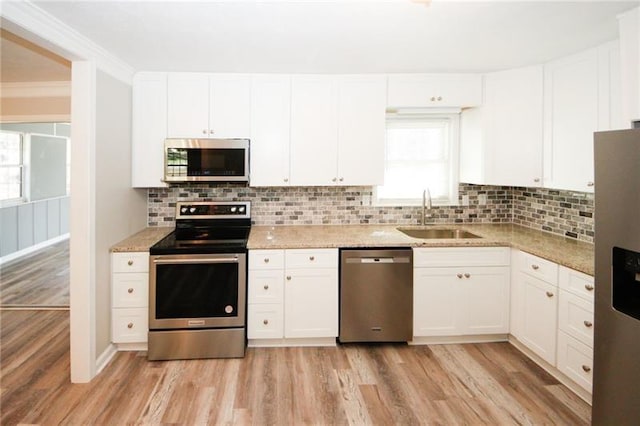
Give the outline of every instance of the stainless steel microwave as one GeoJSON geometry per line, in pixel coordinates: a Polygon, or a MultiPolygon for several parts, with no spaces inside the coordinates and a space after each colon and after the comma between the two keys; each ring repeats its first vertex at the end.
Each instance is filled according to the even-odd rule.
{"type": "Polygon", "coordinates": [[[249,147],[250,143],[248,139],[166,139],[164,147],[164,182],[249,182],[249,147]]]}

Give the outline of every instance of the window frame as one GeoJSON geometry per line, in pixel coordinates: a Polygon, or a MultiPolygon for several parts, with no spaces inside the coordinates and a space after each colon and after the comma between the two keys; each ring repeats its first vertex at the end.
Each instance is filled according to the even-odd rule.
{"type": "Polygon", "coordinates": [[[25,156],[26,158],[25,150],[26,138],[23,132],[8,130],[4,129],[0,129],[1,133],[13,134],[19,136],[19,160],[18,164],[5,164],[7,165],[0,164],[0,168],[13,168],[18,167],[20,171],[20,182],[19,197],[0,199],[0,207],[2,207],[20,204],[26,202],[25,164],[25,156]]]}
{"type": "MultiPolygon", "coordinates": [[[[448,176],[449,180],[448,197],[432,197],[432,205],[441,206],[456,206],[460,204],[459,199],[459,160],[460,138],[460,114],[457,112],[428,113],[430,112],[404,113],[388,113],[386,121],[387,124],[406,120],[408,122],[448,121],[449,142],[448,151],[449,161],[448,176]]],[[[379,192],[380,185],[373,188],[373,206],[389,207],[418,206],[422,205],[422,190],[415,194],[415,198],[381,198],[379,192]]],[[[385,172],[387,161],[387,131],[388,125],[385,128],[385,172]]]]}

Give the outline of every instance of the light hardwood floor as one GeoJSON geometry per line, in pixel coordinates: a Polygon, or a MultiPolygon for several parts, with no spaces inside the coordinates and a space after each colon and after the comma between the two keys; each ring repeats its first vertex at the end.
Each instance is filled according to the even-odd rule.
{"type": "Polygon", "coordinates": [[[4,311],[0,313],[1,399],[1,425],[13,425],[23,423],[51,425],[64,424],[293,424],[408,424],[477,425],[546,424],[585,425],[590,423],[590,407],[507,343],[427,346],[385,345],[345,345],[329,348],[249,348],[244,359],[147,362],[144,352],[120,352],[91,384],[69,384],[69,313],[60,311],[4,311]]]}
{"type": "Polygon", "coordinates": [[[4,308],[11,307],[69,307],[69,239],[37,251],[29,255],[15,260],[1,266],[0,287],[0,306],[4,308]]]}

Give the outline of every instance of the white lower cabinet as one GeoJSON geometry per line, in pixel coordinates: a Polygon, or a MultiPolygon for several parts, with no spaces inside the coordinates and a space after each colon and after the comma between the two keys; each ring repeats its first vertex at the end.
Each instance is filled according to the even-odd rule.
{"type": "Polygon", "coordinates": [[[414,337],[452,336],[471,335],[506,334],[509,330],[509,248],[414,248],[414,337]]]}
{"type": "Polygon", "coordinates": [[[248,326],[247,335],[250,340],[265,339],[296,339],[335,338],[338,334],[338,249],[290,249],[288,250],[251,250],[249,254],[248,313],[248,326]]]}
{"type": "Polygon", "coordinates": [[[575,382],[588,392],[592,393],[593,367],[593,348],[580,342],[563,331],[559,331],[558,336],[558,345],[557,368],[575,382]]]}
{"type": "Polygon", "coordinates": [[[148,330],[148,285],[149,277],[148,273],[149,257],[148,252],[132,252],[128,253],[111,253],[111,292],[112,322],[112,343],[146,343],[148,330]]]}
{"type": "Polygon", "coordinates": [[[543,359],[551,364],[555,364],[556,348],[557,310],[558,291],[556,287],[536,278],[525,276],[522,283],[524,301],[522,315],[523,315],[521,341],[543,359]]]}

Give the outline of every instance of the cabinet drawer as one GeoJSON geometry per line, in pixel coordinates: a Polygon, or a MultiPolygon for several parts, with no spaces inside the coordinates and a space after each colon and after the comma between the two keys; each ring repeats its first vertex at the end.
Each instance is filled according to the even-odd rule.
{"type": "Polygon", "coordinates": [[[510,249],[506,247],[480,247],[464,248],[449,247],[445,248],[413,248],[414,260],[414,267],[440,267],[463,266],[469,267],[476,266],[506,266],[510,264],[510,249]]]}
{"type": "Polygon", "coordinates": [[[567,291],[561,290],[559,301],[559,329],[582,342],[589,347],[593,347],[593,331],[594,325],[593,302],[585,300],[567,291]]]}
{"type": "Polygon", "coordinates": [[[295,249],[293,250],[286,250],[285,255],[286,256],[285,260],[286,268],[338,268],[338,249],[295,249]]]}
{"type": "Polygon", "coordinates": [[[148,272],[149,264],[149,252],[128,252],[124,253],[112,253],[112,272],[116,273],[127,272],[148,272]]]}
{"type": "Polygon", "coordinates": [[[124,343],[147,342],[148,328],[148,308],[122,308],[112,310],[112,339],[114,343],[124,343]]]}
{"type": "Polygon", "coordinates": [[[591,348],[561,331],[558,334],[558,343],[557,366],[558,369],[590,393],[592,392],[592,388],[593,374],[592,370],[593,366],[593,352],[591,348]]]}
{"type": "Polygon", "coordinates": [[[544,281],[550,284],[557,285],[558,281],[558,265],[555,263],[527,253],[523,253],[522,260],[520,264],[521,271],[544,281]]]}
{"type": "Polygon", "coordinates": [[[594,296],[594,279],[592,276],[561,266],[559,269],[559,285],[561,289],[586,298],[589,300],[593,300],[594,296]]]}
{"type": "Polygon", "coordinates": [[[248,287],[248,303],[283,303],[283,283],[284,275],[282,270],[249,270],[248,287]]]}
{"type": "Polygon", "coordinates": [[[249,253],[249,270],[262,269],[284,269],[284,250],[251,250],[249,253]]]}
{"type": "Polygon", "coordinates": [[[252,339],[279,338],[283,338],[283,309],[281,304],[248,304],[248,311],[247,338],[252,339]]]}
{"type": "Polygon", "coordinates": [[[148,273],[113,273],[112,292],[112,308],[127,308],[148,307],[148,273]]]}

